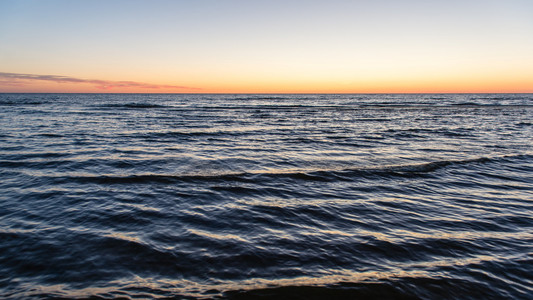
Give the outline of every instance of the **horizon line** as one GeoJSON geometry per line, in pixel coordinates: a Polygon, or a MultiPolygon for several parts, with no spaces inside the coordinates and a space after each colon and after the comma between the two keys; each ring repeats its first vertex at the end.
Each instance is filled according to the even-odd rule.
{"type": "Polygon", "coordinates": [[[533,92],[336,92],[264,92],[233,92],[235,93],[227,92],[193,92],[186,93],[188,92],[4,92],[0,91],[0,94],[152,94],[185,95],[240,95],[292,95],[337,95],[372,94],[533,94],[533,92]]]}

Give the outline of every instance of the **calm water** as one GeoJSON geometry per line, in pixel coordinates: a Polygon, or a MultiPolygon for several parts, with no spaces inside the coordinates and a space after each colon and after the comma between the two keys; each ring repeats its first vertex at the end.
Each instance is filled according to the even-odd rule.
{"type": "Polygon", "coordinates": [[[181,297],[192,298],[328,298],[339,297],[495,299],[533,299],[533,94],[408,95],[202,95],[0,94],[0,298],[100,297],[105,298],[181,297]]]}

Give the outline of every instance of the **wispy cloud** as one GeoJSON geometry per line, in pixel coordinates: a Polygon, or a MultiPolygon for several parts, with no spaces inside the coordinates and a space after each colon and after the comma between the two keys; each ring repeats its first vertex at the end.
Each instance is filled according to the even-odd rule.
{"type": "Polygon", "coordinates": [[[97,88],[107,90],[115,88],[135,88],[158,89],[175,89],[198,90],[200,89],[198,88],[174,85],[163,85],[146,83],[131,81],[116,81],[93,79],[86,79],[66,76],[52,75],[27,74],[17,73],[12,73],[0,72],[0,85],[19,85],[25,81],[47,81],[59,83],[75,83],[92,84],[97,88]]]}

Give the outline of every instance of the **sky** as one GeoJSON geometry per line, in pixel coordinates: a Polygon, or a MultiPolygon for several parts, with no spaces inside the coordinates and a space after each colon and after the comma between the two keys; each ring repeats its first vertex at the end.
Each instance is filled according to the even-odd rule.
{"type": "Polygon", "coordinates": [[[533,0],[461,0],[435,1],[429,0],[319,1],[277,0],[261,1],[219,0],[75,0],[0,0],[0,92],[101,92],[194,93],[346,93],[533,92],[533,0]]]}

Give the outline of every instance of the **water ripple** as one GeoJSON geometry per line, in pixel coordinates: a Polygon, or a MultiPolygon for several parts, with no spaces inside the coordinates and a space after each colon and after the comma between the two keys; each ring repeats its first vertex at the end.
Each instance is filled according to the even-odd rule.
{"type": "Polygon", "coordinates": [[[250,299],[293,298],[316,299],[333,298],[480,299],[529,299],[533,297],[533,203],[532,102],[533,96],[527,94],[359,95],[185,95],[1,94],[0,99],[0,191],[0,298],[102,298],[189,298],[250,299]]]}

